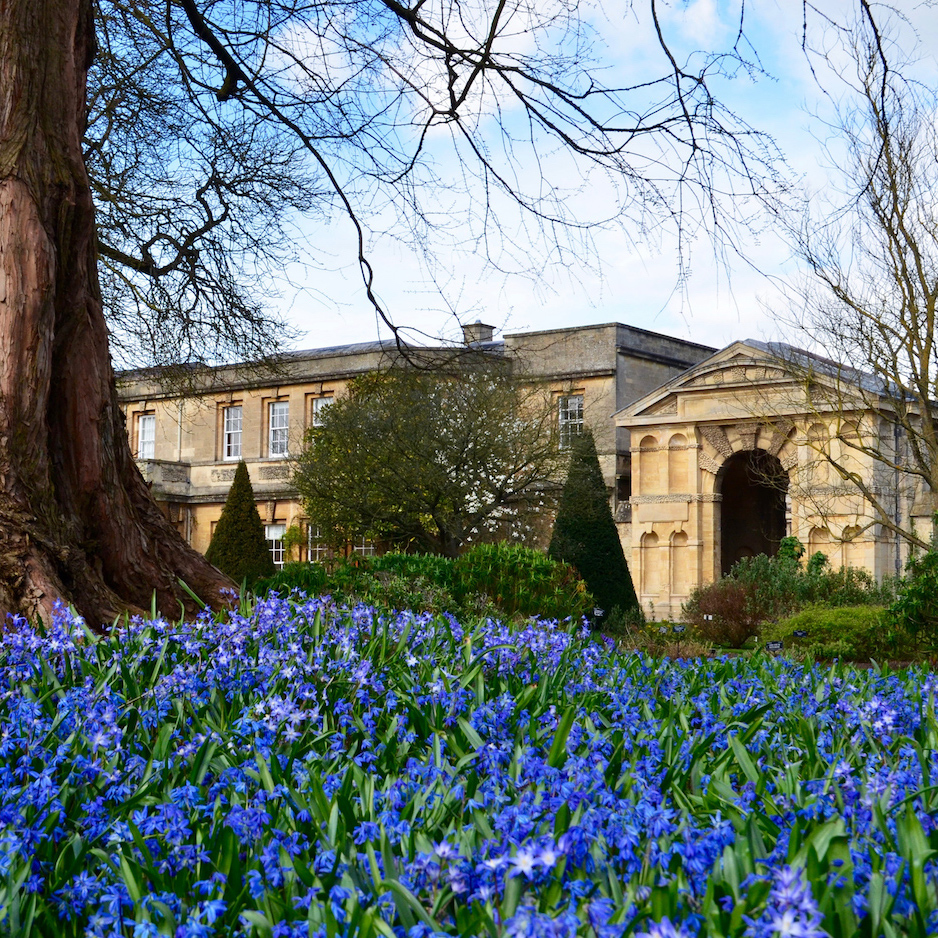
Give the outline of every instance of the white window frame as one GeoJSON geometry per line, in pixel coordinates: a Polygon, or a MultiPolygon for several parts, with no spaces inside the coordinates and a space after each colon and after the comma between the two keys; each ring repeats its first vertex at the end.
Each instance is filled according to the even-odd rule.
{"type": "Polygon", "coordinates": [[[307,558],[308,562],[322,562],[328,559],[330,555],[330,549],[323,539],[321,529],[317,526],[309,524],[307,538],[307,558]]]}
{"type": "Polygon", "coordinates": [[[317,397],[312,399],[312,426],[317,427],[322,426],[323,414],[326,409],[334,403],[334,397],[330,395],[317,397]]]}
{"type": "Polygon", "coordinates": [[[228,460],[240,460],[242,456],[243,412],[243,405],[231,405],[223,408],[223,459],[228,460]]]}
{"type": "Polygon", "coordinates": [[[289,456],[289,401],[271,401],[268,407],[269,439],[269,456],[280,458],[289,456]]]}
{"type": "Polygon", "coordinates": [[[352,553],[361,556],[375,556],[376,550],[374,542],[361,535],[354,537],[352,544],[352,553]]]}
{"type": "Polygon", "coordinates": [[[559,444],[561,449],[568,449],[572,444],[574,439],[582,435],[584,427],[583,412],[584,394],[565,394],[558,398],[558,416],[559,444]]]}
{"type": "Polygon", "coordinates": [[[155,413],[140,413],[137,419],[137,458],[143,460],[150,460],[155,459],[155,413]]]}
{"type": "Polygon", "coordinates": [[[285,552],[283,540],[286,530],[286,525],[282,523],[265,524],[265,536],[275,568],[279,570],[283,568],[285,561],[285,552]]]}

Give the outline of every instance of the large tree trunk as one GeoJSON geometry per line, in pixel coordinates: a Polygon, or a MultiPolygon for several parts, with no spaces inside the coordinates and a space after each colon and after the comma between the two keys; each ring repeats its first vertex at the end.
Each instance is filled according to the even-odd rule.
{"type": "Polygon", "coordinates": [[[117,399],[97,276],[93,206],[81,148],[87,71],[95,50],[91,0],[0,0],[0,612],[19,612],[47,619],[57,598],[73,603],[92,627],[102,627],[123,610],[149,607],[154,590],[163,613],[176,616],[186,596],[177,583],[180,578],[213,606],[223,600],[219,590],[233,584],[184,543],[157,507],[132,459],[117,399]]]}

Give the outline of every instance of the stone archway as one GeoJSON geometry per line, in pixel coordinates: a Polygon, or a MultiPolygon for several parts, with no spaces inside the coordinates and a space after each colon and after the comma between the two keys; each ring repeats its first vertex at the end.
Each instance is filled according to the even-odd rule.
{"type": "Polygon", "coordinates": [[[761,449],[737,451],[727,458],[719,470],[716,482],[718,492],[721,496],[720,529],[720,571],[724,577],[739,559],[763,553],[772,556],[778,551],[779,543],[786,533],[786,494],[788,486],[788,475],[777,456],[761,449]]]}

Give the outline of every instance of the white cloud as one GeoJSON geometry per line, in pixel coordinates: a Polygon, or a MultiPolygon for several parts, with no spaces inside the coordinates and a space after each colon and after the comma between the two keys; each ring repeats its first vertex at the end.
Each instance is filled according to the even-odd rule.
{"type": "Polygon", "coordinates": [[[685,37],[694,41],[701,48],[708,48],[724,40],[729,28],[735,28],[735,24],[729,24],[722,18],[716,0],[693,0],[685,5],[681,4],[671,7],[672,13],[670,19],[678,24],[685,37]]]}

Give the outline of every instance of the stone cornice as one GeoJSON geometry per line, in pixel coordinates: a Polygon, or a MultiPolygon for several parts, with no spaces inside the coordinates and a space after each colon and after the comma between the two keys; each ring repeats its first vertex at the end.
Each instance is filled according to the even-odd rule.
{"type": "Polygon", "coordinates": [[[722,494],[696,493],[680,493],[676,494],[644,495],[630,497],[630,505],[655,504],[670,504],[709,503],[722,501],[722,494]]]}

